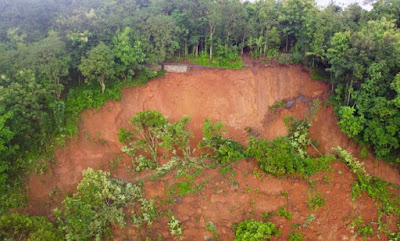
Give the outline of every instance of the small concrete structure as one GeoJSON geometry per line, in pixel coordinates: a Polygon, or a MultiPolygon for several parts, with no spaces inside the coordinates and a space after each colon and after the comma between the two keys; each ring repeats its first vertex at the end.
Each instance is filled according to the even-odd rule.
{"type": "Polygon", "coordinates": [[[185,73],[189,71],[189,66],[185,64],[168,63],[164,63],[163,65],[163,69],[167,72],[176,73],[185,73]]]}

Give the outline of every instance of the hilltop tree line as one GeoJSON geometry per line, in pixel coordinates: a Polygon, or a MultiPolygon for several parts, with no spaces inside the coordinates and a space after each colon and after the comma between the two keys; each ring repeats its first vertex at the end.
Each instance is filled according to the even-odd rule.
{"type": "Polygon", "coordinates": [[[378,157],[391,161],[399,161],[400,141],[400,19],[400,2],[396,0],[377,0],[369,12],[356,5],[351,5],[344,9],[334,4],[321,8],[316,6],[314,0],[260,0],[253,2],[234,0],[6,0],[0,2],[0,202],[5,207],[12,207],[18,204],[21,197],[13,191],[18,189],[25,172],[35,165],[36,160],[52,150],[56,137],[70,136],[68,116],[78,109],[77,104],[68,105],[68,98],[81,100],[77,93],[84,93],[86,99],[95,102],[95,96],[113,95],[109,87],[121,83],[134,82],[142,71],[149,79],[155,75],[147,68],[168,59],[179,57],[206,57],[211,61],[216,58],[221,62],[244,53],[256,58],[275,59],[280,58],[286,63],[297,63],[327,71],[334,91],[333,98],[343,132],[354,138],[366,148],[371,148],[378,157]],[[94,86],[79,92],[76,88],[94,86]]]}

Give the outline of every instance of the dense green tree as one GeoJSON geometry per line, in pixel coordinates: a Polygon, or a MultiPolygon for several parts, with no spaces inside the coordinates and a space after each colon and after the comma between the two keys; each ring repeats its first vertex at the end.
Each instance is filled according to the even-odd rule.
{"type": "Polygon", "coordinates": [[[158,15],[153,15],[147,16],[147,19],[140,23],[139,29],[141,33],[139,38],[143,44],[146,54],[146,62],[153,64],[161,62],[167,57],[172,57],[174,53],[179,47],[179,42],[177,36],[179,36],[180,31],[172,17],[167,15],[160,14],[158,15]]]}
{"type": "Polygon", "coordinates": [[[82,57],[81,64],[79,65],[79,69],[82,73],[85,78],[85,82],[89,83],[98,82],[101,86],[101,90],[104,95],[106,85],[106,81],[112,80],[115,75],[115,69],[114,54],[108,46],[101,41],[97,46],[92,49],[87,53],[87,57],[82,57]]]}
{"type": "Polygon", "coordinates": [[[296,40],[300,39],[302,32],[302,25],[304,22],[308,12],[313,8],[314,2],[313,0],[284,0],[279,3],[280,10],[278,19],[282,29],[282,31],[285,37],[285,49],[286,53],[292,45],[291,42],[296,43],[296,40]]]}
{"type": "Polygon", "coordinates": [[[130,36],[131,29],[128,27],[126,27],[123,32],[117,31],[117,32],[113,39],[113,51],[121,66],[121,70],[125,78],[129,75],[129,77],[134,75],[134,69],[139,68],[139,64],[143,62],[145,58],[145,55],[143,51],[141,41],[136,41],[132,44],[130,36]]]}
{"type": "Polygon", "coordinates": [[[205,3],[206,9],[206,13],[205,17],[207,20],[208,25],[209,29],[208,31],[209,37],[209,58],[210,62],[212,61],[213,57],[214,37],[214,33],[215,34],[217,26],[219,26],[221,23],[222,16],[221,7],[217,1],[213,0],[206,0],[206,5],[205,3]]]}

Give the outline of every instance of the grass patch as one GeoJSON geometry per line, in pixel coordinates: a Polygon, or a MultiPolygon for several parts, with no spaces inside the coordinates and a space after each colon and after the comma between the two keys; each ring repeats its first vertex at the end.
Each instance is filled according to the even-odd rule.
{"type": "Polygon", "coordinates": [[[312,210],[317,210],[322,207],[325,206],[326,202],[327,199],[322,196],[320,192],[319,192],[317,193],[316,193],[306,201],[307,203],[308,208],[312,210]]]}
{"type": "Polygon", "coordinates": [[[229,57],[215,56],[211,62],[209,60],[209,56],[208,54],[203,52],[203,53],[198,56],[192,55],[190,55],[186,58],[181,57],[179,58],[175,58],[174,61],[188,61],[194,64],[205,66],[222,68],[233,69],[242,69],[244,68],[243,63],[241,57],[237,54],[233,54],[233,55],[229,57]]]}
{"type": "Polygon", "coordinates": [[[216,227],[213,222],[210,221],[210,223],[209,221],[205,227],[205,229],[211,232],[214,240],[220,240],[220,236],[216,227]]]}
{"type": "Polygon", "coordinates": [[[311,69],[311,77],[313,80],[328,81],[330,80],[330,73],[321,68],[316,68],[316,67],[311,69]]]}
{"type": "Polygon", "coordinates": [[[282,207],[281,206],[278,210],[278,216],[284,217],[286,220],[290,220],[292,219],[292,215],[290,211],[282,207]]]}
{"type": "Polygon", "coordinates": [[[299,232],[294,232],[290,233],[290,234],[288,238],[288,241],[302,241],[303,239],[303,233],[299,232]]]}
{"type": "Polygon", "coordinates": [[[274,110],[278,109],[285,106],[287,103],[287,101],[285,100],[279,100],[281,101],[276,101],[273,105],[269,106],[269,109],[274,110]]]}

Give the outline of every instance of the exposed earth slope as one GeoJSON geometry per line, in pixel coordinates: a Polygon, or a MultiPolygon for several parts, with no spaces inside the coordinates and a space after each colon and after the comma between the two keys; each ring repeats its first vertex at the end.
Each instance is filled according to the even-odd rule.
{"type": "MultiPolygon", "coordinates": [[[[227,128],[227,136],[244,143],[249,139],[245,128],[251,128],[251,134],[271,139],[288,133],[282,118],[289,115],[300,118],[309,110],[309,101],[316,98],[327,100],[330,88],[327,84],[311,80],[309,73],[298,66],[267,66],[255,64],[244,70],[222,70],[198,69],[192,72],[181,74],[168,73],[164,76],[153,80],[145,86],[125,89],[120,102],[111,101],[99,109],[86,110],[82,115],[79,136],[68,141],[66,146],[58,149],[55,154],[56,160],[45,175],[32,175],[29,184],[29,202],[28,213],[36,215],[52,216],[52,210],[59,205],[65,193],[73,193],[82,177],[81,171],[89,167],[108,170],[116,157],[121,156],[121,145],[118,141],[117,133],[120,128],[130,128],[129,121],[136,113],[144,110],[155,109],[167,116],[173,121],[179,120],[184,114],[190,116],[192,120],[189,126],[194,136],[193,147],[202,137],[202,124],[206,118],[223,122],[227,128]],[[292,107],[272,110],[268,107],[281,100],[291,101],[292,107]],[[56,190],[58,195],[48,195],[56,190]]],[[[204,227],[210,220],[214,223],[222,240],[233,240],[233,232],[232,223],[242,221],[246,218],[253,217],[260,219],[262,213],[274,211],[288,203],[289,210],[293,213],[293,220],[287,221],[281,217],[275,217],[270,220],[277,224],[283,234],[275,240],[286,240],[292,228],[291,224],[304,222],[310,214],[305,201],[309,196],[309,183],[299,178],[275,178],[260,173],[261,177],[257,178],[252,172],[257,170],[256,163],[243,161],[233,164],[234,178],[239,187],[232,186],[232,180],[221,175],[217,169],[204,170],[198,181],[208,180],[201,194],[192,194],[185,196],[171,208],[175,216],[183,222],[184,240],[204,240],[204,236],[212,236],[204,227]]],[[[353,177],[344,164],[335,162],[328,178],[322,174],[315,177],[317,189],[327,198],[326,206],[313,213],[316,218],[303,232],[306,240],[350,240],[354,233],[349,227],[351,216],[362,215],[365,221],[377,220],[377,210],[372,200],[365,196],[353,203],[350,194],[353,177]]],[[[358,156],[359,148],[341,132],[333,112],[333,107],[322,105],[310,130],[311,137],[320,143],[318,150],[323,153],[330,152],[332,147],[340,146],[358,156]]],[[[400,184],[399,172],[385,163],[368,158],[363,160],[369,173],[396,184],[400,184]]],[[[165,196],[165,183],[173,183],[174,177],[170,174],[157,181],[145,183],[145,193],[147,197],[165,196]]],[[[146,230],[139,231],[130,225],[123,230],[115,229],[114,238],[120,240],[142,238],[146,236],[146,230]]],[[[125,180],[135,180],[137,177],[125,168],[130,165],[130,158],[122,157],[119,166],[112,169],[112,173],[125,180]]],[[[147,235],[154,237],[159,233],[168,240],[169,232],[166,218],[161,218],[152,227],[153,232],[147,235]]]]}

